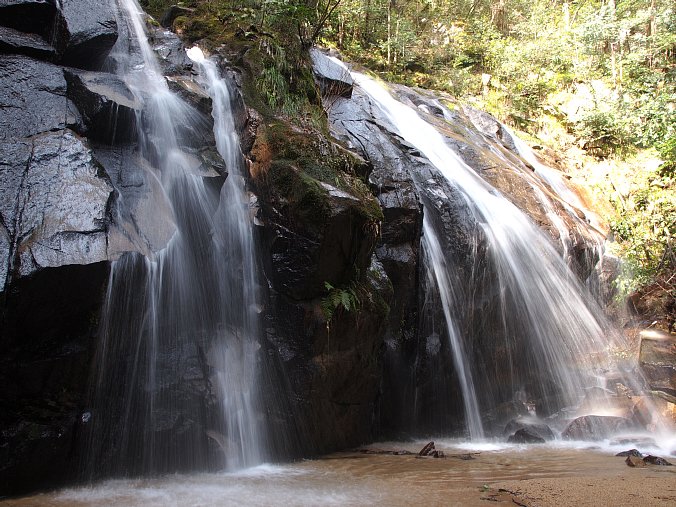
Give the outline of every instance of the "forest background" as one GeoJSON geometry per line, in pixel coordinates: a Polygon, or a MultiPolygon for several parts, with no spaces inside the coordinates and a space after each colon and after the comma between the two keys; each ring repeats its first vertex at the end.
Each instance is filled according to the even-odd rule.
{"type": "MultiPolygon", "coordinates": [[[[617,281],[618,300],[632,294],[657,301],[659,310],[673,326],[676,292],[676,254],[673,243],[676,225],[676,4],[673,0],[201,0],[178,3],[185,8],[174,21],[174,28],[194,41],[202,37],[217,38],[231,28],[252,39],[259,36],[269,58],[261,70],[258,84],[270,107],[291,117],[313,100],[293,82],[303,63],[302,50],[314,44],[338,49],[347,59],[362,65],[385,80],[447,92],[459,100],[489,112],[518,131],[545,156],[552,147],[551,161],[564,168],[572,182],[589,190],[610,228],[611,250],[623,259],[623,270],[617,281]]],[[[157,16],[175,2],[167,0],[143,0],[141,5],[157,16]]]]}

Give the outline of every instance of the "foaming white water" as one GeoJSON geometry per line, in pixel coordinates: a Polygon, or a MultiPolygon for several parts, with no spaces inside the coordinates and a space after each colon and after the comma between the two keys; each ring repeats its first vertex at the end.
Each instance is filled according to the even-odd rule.
{"type": "Polygon", "coordinates": [[[196,63],[202,63],[206,60],[203,52],[199,46],[194,46],[191,48],[186,49],[186,53],[190,59],[196,63]]]}
{"type": "MultiPolygon", "coordinates": [[[[634,433],[625,435],[620,434],[611,438],[593,441],[585,440],[568,440],[559,438],[539,444],[531,444],[511,443],[501,439],[487,439],[476,441],[469,441],[457,439],[435,439],[435,447],[446,452],[462,451],[471,452],[513,452],[528,453],[535,448],[556,450],[593,451],[613,455],[634,448],[638,449],[644,456],[649,454],[667,457],[672,456],[676,453],[676,437],[672,434],[670,438],[661,438],[655,439],[655,434],[645,433],[634,433]]],[[[420,440],[417,445],[422,447],[426,441],[420,440]]]]}
{"type": "Polygon", "coordinates": [[[121,507],[214,506],[229,506],[276,507],[281,505],[308,506],[328,505],[333,506],[376,504],[381,495],[371,484],[345,484],[346,476],[340,477],[335,474],[318,474],[310,469],[300,472],[292,467],[271,467],[263,471],[257,468],[226,474],[202,474],[169,476],[145,480],[116,480],[103,482],[92,487],[64,490],[55,494],[50,505],[79,505],[96,506],[113,505],[121,507]]]}
{"type": "MultiPolygon", "coordinates": [[[[550,380],[561,390],[559,407],[577,405],[585,387],[594,382],[594,370],[602,365],[617,337],[606,324],[597,309],[543,233],[521,211],[478,175],[448,146],[439,132],[419,117],[416,111],[396,100],[378,83],[359,73],[353,73],[354,80],[369,96],[372,102],[396,128],[398,134],[420,151],[453,186],[459,190],[487,240],[488,254],[500,288],[501,299],[498,306],[490,311],[502,312],[505,329],[492,339],[505,340],[494,344],[508,351],[500,359],[508,364],[520,358],[510,357],[509,352],[515,342],[527,343],[534,362],[528,365],[543,382],[550,380]],[[515,322],[517,332],[507,330],[515,322]]],[[[472,364],[466,364],[466,350],[473,345],[466,340],[478,337],[454,337],[456,322],[466,318],[462,313],[474,310],[442,294],[463,293],[463,288],[443,287],[454,282],[454,277],[442,272],[455,267],[444,261],[444,253],[434,244],[442,244],[441,232],[425,223],[425,245],[432,260],[430,265],[444,303],[444,313],[457,370],[468,377],[460,383],[465,404],[467,421],[471,435],[481,435],[481,430],[473,420],[477,400],[467,402],[467,398],[475,398],[472,364]]],[[[492,385],[484,385],[482,389],[494,389],[492,385]]],[[[513,393],[522,387],[514,385],[513,393]]],[[[426,208],[425,214],[434,212],[426,208]]]]}

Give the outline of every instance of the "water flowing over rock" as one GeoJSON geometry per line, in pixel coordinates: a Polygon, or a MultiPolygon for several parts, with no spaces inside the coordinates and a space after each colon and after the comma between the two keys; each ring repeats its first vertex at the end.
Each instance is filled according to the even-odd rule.
{"type": "MultiPolygon", "coordinates": [[[[463,114],[449,98],[398,86],[392,89],[395,99],[369,78],[353,72],[355,82],[350,99],[333,94],[325,99],[333,134],[369,161],[373,168],[371,178],[376,194],[379,190],[377,172],[386,156],[397,162],[392,165],[407,176],[418,202],[424,206],[423,244],[422,309],[419,336],[427,337],[417,349],[416,371],[408,373],[416,386],[393,390],[415,393],[416,406],[426,408],[413,416],[419,428],[452,428],[452,413],[464,412],[471,436],[482,437],[481,413],[523,393],[543,416],[579,402],[582,385],[595,383],[594,370],[600,365],[582,364],[593,353],[602,353],[613,340],[613,334],[596,307],[551,247],[558,240],[563,254],[583,278],[589,275],[595,262],[578,262],[576,250],[589,250],[593,260],[596,248],[594,228],[580,220],[578,211],[553,194],[549,184],[533,176],[533,165],[521,160],[512,136],[488,115],[468,109],[463,114]],[[562,237],[570,228],[581,231],[574,241],[562,237]],[[452,407],[458,389],[462,394],[463,408],[452,407]],[[533,222],[552,234],[549,240],[533,226],[533,222]],[[442,371],[455,370],[458,383],[442,371]],[[443,339],[430,341],[441,329],[443,339]],[[578,371],[567,367],[576,363],[578,371]]],[[[314,58],[340,64],[319,53],[314,58]]]]}

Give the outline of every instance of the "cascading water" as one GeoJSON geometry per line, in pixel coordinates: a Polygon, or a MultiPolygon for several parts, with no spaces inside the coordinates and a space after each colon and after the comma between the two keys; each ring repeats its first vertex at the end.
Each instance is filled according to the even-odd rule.
{"type": "Polygon", "coordinates": [[[255,386],[256,380],[256,354],[260,346],[257,340],[259,333],[259,301],[256,259],[249,213],[249,197],[245,190],[244,174],[238,139],[232,116],[230,91],[219,75],[215,63],[206,59],[198,47],[188,50],[188,56],[199,65],[213,103],[214,128],[217,147],[229,170],[229,175],[221,190],[220,208],[216,214],[214,239],[218,250],[222,253],[219,276],[224,318],[234,333],[226,339],[215,344],[213,351],[219,366],[218,384],[228,442],[239,442],[239,449],[235,456],[229,456],[228,466],[248,466],[261,461],[259,422],[255,417],[257,401],[255,386]]]}
{"type": "MultiPolygon", "coordinates": [[[[544,234],[517,208],[479,176],[449,147],[440,134],[411,108],[395,100],[384,88],[364,75],[353,73],[354,79],[401,137],[426,157],[452,187],[458,190],[477,225],[473,242],[486,245],[483,256],[476,255],[472,265],[460,276],[452,272],[458,268],[446,250],[447,241],[435,216],[439,213],[429,201],[425,203],[425,214],[423,247],[427,258],[426,267],[428,279],[435,281],[442,305],[456,372],[459,376],[469,433],[474,438],[483,436],[479,413],[510,399],[519,390],[542,400],[542,412],[548,413],[578,403],[586,388],[595,385],[595,370],[614,344],[615,336],[544,234]],[[488,296],[476,288],[487,282],[492,287],[491,304],[485,304],[488,296]],[[493,356],[485,357],[488,349],[495,351],[493,356]],[[477,324],[477,319],[491,324],[477,324]]],[[[418,180],[418,185],[424,197],[426,182],[418,180]]]]}
{"type": "Polygon", "coordinates": [[[212,63],[194,54],[213,102],[214,130],[217,147],[229,173],[219,192],[220,177],[206,178],[194,169],[194,153],[204,144],[199,134],[204,129],[195,110],[170,91],[145,34],[142,11],[135,0],[120,0],[120,18],[128,27],[129,41],[120,40],[115,52],[119,74],[144,107],[137,120],[139,146],[134,159],[158,180],[169,204],[167,216],[158,214],[154,228],[173,226],[175,230],[166,247],[147,256],[129,252],[113,263],[107,297],[100,325],[101,343],[97,356],[97,374],[89,442],[88,475],[149,473],[217,467],[237,468],[261,462],[262,436],[258,377],[260,309],[255,256],[238,139],[234,129],[227,86],[219,78],[212,63]],[[126,43],[132,49],[123,55],[126,43]]]}

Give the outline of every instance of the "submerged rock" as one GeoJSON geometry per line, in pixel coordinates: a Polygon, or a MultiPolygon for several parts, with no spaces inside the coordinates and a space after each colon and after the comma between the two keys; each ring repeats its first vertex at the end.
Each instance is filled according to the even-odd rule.
{"type": "Polygon", "coordinates": [[[511,436],[515,436],[521,430],[525,430],[526,433],[537,437],[543,440],[552,440],[556,438],[550,427],[545,424],[540,424],[523,422],[518,419],[514,419],[507,424],[504,430],[503,434],[510,435],[510,442],[511,440],[511,436]]]}
{"type": "Polygon", "coordinates": [[[531,428],[525,427],[518,430],[512,435],[508,437],[508,442],[513,443],[545,443],[545,439],[540,436],[534,431],[531,428]]]}

